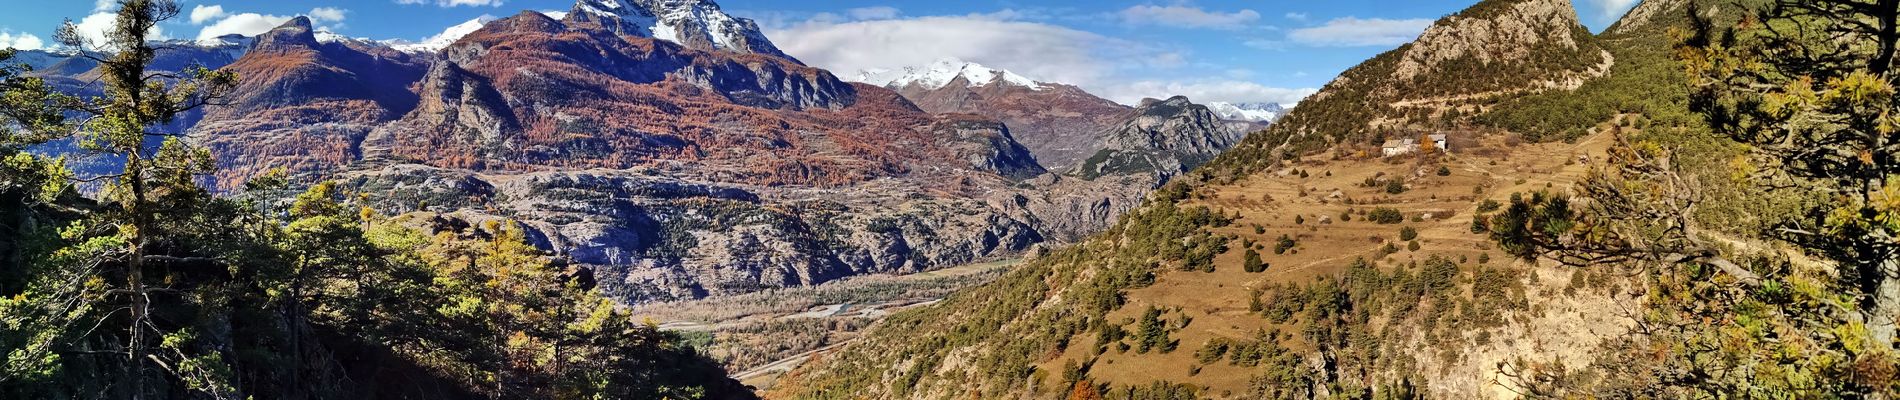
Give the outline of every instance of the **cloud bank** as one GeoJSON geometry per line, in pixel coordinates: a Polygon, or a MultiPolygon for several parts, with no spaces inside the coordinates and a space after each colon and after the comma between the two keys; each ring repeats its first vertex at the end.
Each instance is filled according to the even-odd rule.
{"type": "MultiPolygon", "coordinates": [[[[1184,53],[1161,46],[1116,38],[1061,26],[1021,19],[1024,13],[1008,11],[986,14],[897,18],[897,9],[874,12],[852,12],[848,15],[820,14],[795,23],[766,23],[768,36],[786,52],[813,65],[825,68],[846,79],[854,79],[861,71],[877,69],[890,70],[926,65],[943,58],[955,58],[1007,70],[1044,82],[1072,84],[1124,105],[1138,103],[1142,98],[1187,95],[1197,101],[1265,101],[1292,104],[1314,89],[1275,88],[1243,80],[1170,79],[1174,75],[1185,75],[1177,68],[1192,64],[1184,53]]],[[[784,20],[783,16],[767,16],[768,20],[784,20]]]]}

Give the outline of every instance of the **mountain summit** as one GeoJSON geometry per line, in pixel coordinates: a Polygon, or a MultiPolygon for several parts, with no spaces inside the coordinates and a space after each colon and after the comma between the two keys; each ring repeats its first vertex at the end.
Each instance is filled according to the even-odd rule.
{"type": "Polygon", "coordinates": [[[866,83],[898,89],[913,85],[917,85],[927,90],[938,90],[955,83],[962,82],[964,87],[982,87],[994,84],[1004,84],[1028,88],[1032,90],[1044,90],[1044,86],[1034,80],[1006,70],[992,68],[973,62],[968,62],[954,58],[944,58],[923,67],[907,67],[899,70],[873,69],[862,71],[855,80],[866,83]]]}
{"type": "Polygon", "coordinates": [[[598,23],[619,34],[659,39],[678,43],[694,49],[763,54],[797,61],[772,44],[753,20],[731,16],[711,0],[580,0],[565,18],[565,23],[598,23]]]}

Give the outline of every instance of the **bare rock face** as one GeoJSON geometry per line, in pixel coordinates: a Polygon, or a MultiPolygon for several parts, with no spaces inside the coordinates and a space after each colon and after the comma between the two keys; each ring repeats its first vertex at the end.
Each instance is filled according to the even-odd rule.
{"type": "Polygon", "coordinates": [[[487,175],[416,165],[398,165],[345,174],[343,181],[376,200],[378,207],[392,213],[429,213],[470,224],[499,219],[521,220],[538,243],[579,264],[593,266],[605,289],[630,302],[738,294],[773,288],[813,285],[849,276],[868,273],[910,273],[1013,255],[1048,240],[1027,207],[996,208],[977,199],[933,194],[912,182],[889,181],[842,189],[768,187],[692,181],[655,176],[638,171],[549,172],[514,175],[487,175]]]}
{"type": "Polygon", "coordinates": [[[1199,166],[1234,145],[1245,133],[1224,121],[1206,107],[1192,102],[1185,97],[1178,96],[1165,100],[1148,99],[1138,108],[1136,113],[1102,136],[1096,153],[1069,173],[1088,179],[1112,175],[1153,174],[1162,181],[1199,166]]]}
{"type": "Polygon", "coordinates": [[[1528,59],[1534,51],[1577,51],[1580,45],[1578,38],[1591,36],[1578,19],[1573,5],[1567,0],[1519,0],[1515,1],[1493,1],[1445,18],[1426,30],[1404,53],[1396,71],[1396,76],[1401,79],[1410,79],[1439,71],[1439,65],[1468,57],[1483,65],[1528,59]],[[1569,34],[1580,31],[1581,35],[1569,34]]]}
{"type": "Polygon", "coordinates": [[[968,168],[979,171],[989,172],[1013,179],[1028,179],[1047,172],[1023,145],[1014,140],[1008,127],[1002,123],[971,115],[941,115],[933,126],[934,135],[942,145],[957,154],[963,154],[968,168]]]}

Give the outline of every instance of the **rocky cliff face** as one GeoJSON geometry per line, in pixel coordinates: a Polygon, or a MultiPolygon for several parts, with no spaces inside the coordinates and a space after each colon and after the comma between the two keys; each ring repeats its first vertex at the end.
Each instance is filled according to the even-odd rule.
{"type": "Polygon", "coordinates": [[[1410,80],[1426,74],[1441,72],[1446,64],[1458,61],[1474,61],[1481,65],[1516,63],[1533,60],[1533,56],[1539,53],[1565,54],[1577,52],[1589,43],[1591,36],[1579,20],[1571,2],[1566,0],[1519,0],[1515,1],[1491,1],[1444,18],[1429,28],[1403,51],[1394,76],[1399,79],[1410,80]]]}
{"type": "Polygon", "coordinates": [[[1246,132],[1235,130],[1207,107],[1193,103],[1185,97],[1178,96],[1165,100],[1146,99],[1133,116],[1127,118],[1100,138],[1097,152],[1069,173],[1089,179],[1109,175],[1148,173],[1166,179],[1197,167],[1233,146],[1246,132]]]}
{"type": "MultiPolygon", "coordinates": [[[[894,180],[833,189],[769,187],[684,180],[635,171],[581,171],[494,175],[416,165],[396,165],[380,169],[345,173],[343,181],[372,196],[385,211],[431,215],[440,220],[472,223],[503,218],[522,221],[535,232],[534,240],[580,264],[596,266],[604,287],[630,301],[690,298],[750,292],[770,288],[809,285],[866,273],[909,273],[1010,255],[1047,240],[1024,204],[987,204],[983,197],[943,196],[913,182],[894,180]]],[[[986,175],[994,184],[1008,183],[993,175],[986,175]]]]}

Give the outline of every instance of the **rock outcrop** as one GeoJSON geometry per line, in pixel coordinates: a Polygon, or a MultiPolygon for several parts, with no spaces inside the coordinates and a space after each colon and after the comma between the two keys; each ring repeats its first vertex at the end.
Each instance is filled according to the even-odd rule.
{"type": "Polygon", "coordinates": [[[1149,99],[1144,101],[1135,114],[1102,135],[1096,153],[1068,173],[1089,179],[1110,175],[1153,174],[1163,181],[1199,166],[1234,145],[1247,132],[1237,131],[1206,107],[1192,102],[1186,97],[1177,96],[1166,100],[1149,99]]]}

